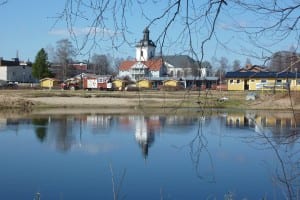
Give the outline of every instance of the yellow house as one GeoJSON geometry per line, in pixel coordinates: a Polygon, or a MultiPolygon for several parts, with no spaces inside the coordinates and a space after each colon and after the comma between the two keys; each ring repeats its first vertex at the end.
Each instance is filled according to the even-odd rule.
{"type": "Polygon", "coordinates": [[[245,72],[238,71],[234,72],[227,72],[225,77],[227,81],[227,87],[229,91],[240,91],[247,90],[251,91],[260,90],[287,90],[288,88],[291,90],[296,91],[300,90],[300,82],[299,73],[287,72],[280,72],[282,73],[276,72],[245,72]]]}
{"type": "Polygon", "coordinates": [[[136,86],[139,88],[144,88],[151,89],[152,87],[152,82],[150,80],[144,79],[142,80],[140,80],[136,82],[136,86]]]}
{"type": "Polygon", "coordinates": [[[58,86],[59,82],[59,80],[52,78],[44,78],[40,80],[40,86],[43,88],[48,88],[50,89],[56,86],[58,86]]]}
{"type": "Polygon", "coordinates": [[[117,79],[113,81],[112,84],[114,89],[117,90],[123,90],[124,89],[126,85],[126,81],[119,79],[117,79]]]}
{"type": "Polygon", "coordinates": [[[179,86],[179,82],[176,80],[170,79],[172,80],[165,80],[163,83],[164,86],[168,86],[175,87],[179,86]]]}

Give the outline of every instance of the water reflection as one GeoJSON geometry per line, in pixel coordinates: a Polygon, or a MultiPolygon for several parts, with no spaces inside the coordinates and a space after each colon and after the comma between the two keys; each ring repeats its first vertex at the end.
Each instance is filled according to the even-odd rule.
{"type": "Polygon", "coordinates": [[[293,112],[278,113],[272,112],[254,112],[249,111],[244,113],[231,113],[226,118],[226,126],[233,128],[251,128],[257,133],[253,136],[244,136],[244,140],[257,148],[264,149],[271,149],[276,157],[279,163],[278,165],[274,166],[272,162],[268,162],[267,158],[265,162],[272,170],[272,175],[274,183],[280,188],[282,189],[286,199],[298,199],[298,195],[300,191],[300,154],[299,148],[295,145],[299,143],[300,129],[300,115],[293,112]]]}
{"type": "Polygon", "coordinates": [[[35,132],[38,139],[42,142],[45,140],[47,133],[47,129],[48,121],[50,121],[46,118],[34,118],[33,120],[32,118],[32,123],[35,127],[35,132]]]}
{"type": "MultiPolygon", "coordinates": [[[[299,125],[300,117],[297,113],[287,112],[280,113],[263,111],[231,112],[217,111],[209,114],[181,115],[107,115],[100,114],[52,115],[33,116],[29,118],[6,118],[0,119],[0,132],[8,133],[12,132],[18,135],[24,130],[32,131],[36,141],[43,146],[49,145],[64,155],[69,155],[76,151],[80,152],[84,151],[93,154],[109,152],[111,157],[117,154],[116,159],[119,164],[131,162],[127,165],[134,165],[137,174],[142,173],[150,177],[154,175],[150,167],[144,171],[138,161],[133,159],[134,155],[133,150],[137,152],[140,159],[147,159],[147,164],[160,173],[157,180],[172,180],[165,184],[174,186],[174,193],[181,190],[186,192],[191,191],[197,193],[201,187],[205,189],[205,196],[186,196],[200,199],[223,197],[227,194],[232,194],[231,187],[241,187],[242,183],[250,182],[242,191],[248,198],[253,199],[263,198],[263,193],[254,191],[247,193],[252,186],[258,190],[266,183],[260,180],[249,180],[270,175],[272,184],[281,190],[275,192],[278,198],[281,199],[279,194],[284,194],[285,199],[296,199],[299,192],[300,184],[299,125]],[[263,170],[252,169],[257,156],[262,159],[263,170]],[[188,189],[184,190],[184,182],[192,182],[188,189]],[[174,181],[173,177],[177,177],[183,184],[174,181]],[[220,194],[214,191],[221,187],[220,194]],[[241,181],[238,177],[247,177],[241,181]],[[123,150],[123,146],[131,150],[123,150]],[[260,171],[268,171],[264,175],[260,171]],[[249,152],[251,148],[255,153],[249,152]],[[237,156],[233,159],[229,156],[237,156]],[[245,176],[244,172],[250,174],[245,176]]],[[[266,197],[275,197],[270,194],[271,189],[266,197]]]]}

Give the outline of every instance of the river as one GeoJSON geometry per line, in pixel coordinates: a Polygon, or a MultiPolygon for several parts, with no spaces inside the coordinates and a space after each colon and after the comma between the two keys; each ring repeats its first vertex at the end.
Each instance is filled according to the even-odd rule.
{"type": "Polygon", "coordinates": [[[58,114],[29,115],[25,117],[1,117],[0,122],[0,156],[1,160],[0,175],[0,199],[38,199],[42,200],[65,199],[198,199],[299,199],[300,169],[299,132],[300,114],[291,112],[251,111],[243,111],[237,112],[221,110],[215,110],[210,112],[194,112],[183,115],[179,112],[159,114],[148,114],[144,113],[132,114],[106,114],[96,113],[64,115],[58,114]]]}

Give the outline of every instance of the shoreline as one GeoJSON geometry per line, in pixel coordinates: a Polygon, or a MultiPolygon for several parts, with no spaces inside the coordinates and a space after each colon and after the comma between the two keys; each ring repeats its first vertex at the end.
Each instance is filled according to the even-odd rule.
{"type": "Polygon", "coordinates": [[[160,91],[145,91],[133,92],[115,91],[111,92],[95,91],[91,92],[87,91],[59,91],[37,90],[1,90],[0,95],[0,108],[8,110],[11,109],[20,109],[29,112],[33,110],[54,109],[85,109],[89,110],[104,109],[130,109],[173,109],[183,108],[200,109],[228,109],[251,110],[300,110],[300,94],[294,93],[290,95],[286,92],[276,93],[278,94],[264,93],[260,93],[258,98],[255,100],[247,101],[245,100],[246,92],[240,92],[224,91],[220,92],[214,91],[207,92],[187,91],[176,91],[172,92],[160,91]],[[229,99],[225,101],[218,101],[223,97],[227,97],[229,99]]]}

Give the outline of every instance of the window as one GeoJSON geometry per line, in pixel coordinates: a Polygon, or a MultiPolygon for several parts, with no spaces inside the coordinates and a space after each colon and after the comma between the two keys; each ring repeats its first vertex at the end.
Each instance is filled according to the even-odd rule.
{"type": "Polygon", "coordinates": [[[233,84],[233,80],[231,78],[230,83],[231,84],[233,84]]]}
{"type": "Polygon", "coordinates": [[[281,84],[282,82],[282,80],[281,79],[277,79],[276,82],[277,84],[281,84]]]}
{"type": "Polygon", "coordinates": [[[254,78],[253,80],[252,78],[251,82],[255,82],[254,78]]]}
{"type": "Polygon", "coordinates": [[[239,78],[237,81],[237,84],[241,83],[240,82],[239,78]]]}
{"type": "Polygon", "coordinates": [[[142,49],[140,53],[141,57],[143,57],[143,53],[142,49]]]}
{"type": "Polygon", "coordinates": [[[262,82],[260,83],[264,83],[268,82],[264,79],[260,81],[262,82]]]}

